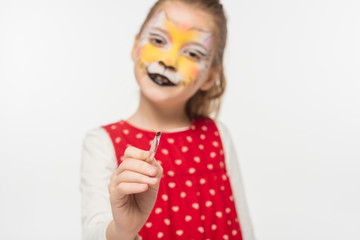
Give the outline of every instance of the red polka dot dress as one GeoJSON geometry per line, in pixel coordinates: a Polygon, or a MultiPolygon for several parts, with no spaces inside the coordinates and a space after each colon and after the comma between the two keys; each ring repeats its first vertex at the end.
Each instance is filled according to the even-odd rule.
{"type": "MultiPolygon", "coordinates": [[[[149,218],[139,233],[140,237],[145,240],[164,239],[174,240],[179,239],[212,239],[216,240],[223,239],[242,239],[241,232],[229,179],[226,169],[224,157],[224,151],[217,127],[213,120],[209,119],[198,118],[192,122],[191,127],[183,131],[167,133],[162,133],[159,147],[155,157],[162,166],[164,170],[158,193],[157,201],[149,218]]],[[[120,165],[125,149],[130,145],[141,149],[148,150],[155,135],[155,132],[146,131],[135,127],[123,120],[103,127],[108,133],[113,143],[117,159],[120,165]]]]}

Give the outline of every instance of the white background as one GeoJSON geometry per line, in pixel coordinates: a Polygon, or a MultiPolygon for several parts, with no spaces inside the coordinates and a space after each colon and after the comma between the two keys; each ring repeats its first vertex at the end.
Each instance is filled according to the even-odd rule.
{"type": "MultiPolygon", "coordinates": [[[[225,66],[228,79],[228,87],[220,118],[230,129],[236,145],[242,169],[250,211],[258,240],[277,240],[360,239],[360,14],[359,0],[272,0],[223,0],[229,19],[229,38],[225,66]]],[[[80,216],[79,172],[82,140],[88,130],[129,116],[137,106],[138,90],[133,75],[130,51],[134,37],[153,1],[144,0],[122,1],[97,1],[73,0],[51,1],[0,0],[0,239],[80,239],[81,230],[80,216]]]]}

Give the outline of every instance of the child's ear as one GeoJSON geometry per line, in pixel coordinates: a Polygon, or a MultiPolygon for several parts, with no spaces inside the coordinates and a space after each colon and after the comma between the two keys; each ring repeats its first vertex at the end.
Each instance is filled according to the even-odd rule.
{"type": "Polygon", "coordinates": [[[200,90],[205,91],[209,90],[213,85],[216,81],[222,69],[222,66],[218,65],[219,66],[213,67],[213,68],[209,75],[208,79],[200,86],[200,90]]]}
{"type": "Polygon", "coordinates": [[[132,60],[135,61],[137,48],[139,38],[139,34],[137,34],[134,40],[134,41],[131,53],[132,60]]]}

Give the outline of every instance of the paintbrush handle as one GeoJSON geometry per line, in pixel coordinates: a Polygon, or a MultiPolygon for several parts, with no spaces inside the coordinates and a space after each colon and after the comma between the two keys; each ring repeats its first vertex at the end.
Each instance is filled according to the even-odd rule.
{"type": "Polygon", "coordinates": [[[147,155],[146,162],[150,162],[154,159],[160,140],[161,132],[157,132],[157,133],[154,138],[151,145],[148,156],[147,155]]]}

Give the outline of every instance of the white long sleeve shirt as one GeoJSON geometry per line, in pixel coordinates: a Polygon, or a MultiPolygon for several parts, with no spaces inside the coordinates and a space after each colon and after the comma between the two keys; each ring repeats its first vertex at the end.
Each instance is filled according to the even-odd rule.
{"type": "MultiPolygon", "coordinates": [[[[111,208],[109,197],[108,187],[112,173],[117,169],[117,161],[114,148],[111,140],[106,131],[102,128],[97,128],[88,132],[83,142],[80,189],[82,194],[82,225],[83,229],[82,236],[82,240],[106,240],[106,232],[107,226],[113,218],[111,208]]],[[[225,160],[227,170],[231,183],[242,234],[244,240],[255,240],[252,225],[247,206],[239,164],[231,137],[228,131],[222,123],[217,122],[217,126],[219,130],[224,148],[225,160]]]]}

